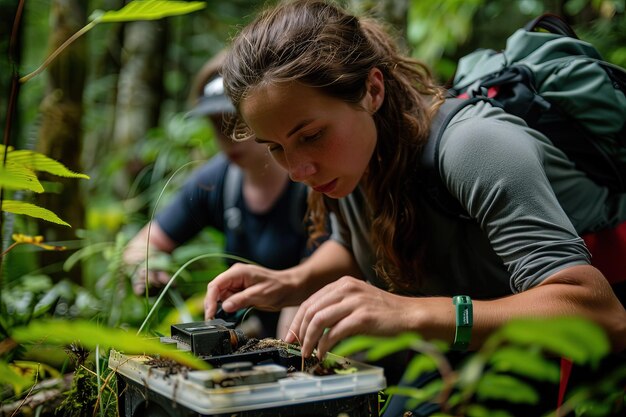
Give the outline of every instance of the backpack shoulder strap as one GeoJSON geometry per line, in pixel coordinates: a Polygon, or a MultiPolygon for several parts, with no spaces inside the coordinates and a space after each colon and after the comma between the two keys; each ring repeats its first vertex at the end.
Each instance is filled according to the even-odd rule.
{"type": "Polygon", "coordinates": [[[227,167],[223,185],[223,202],[224,226],[229,229],[234,230],[238,230],[241,226],[241,212],[236,206],[237,199],[241,188],[243,178],[243,174],[240,168],[234,164],[229,163],[227,167]]]}
{"type": "Polygon", "coordinates": [[[423,149],[421,163],[423,180],[428,198],[436,208],[445,213],[454,217],[469,218],[466,212],[456,198],[451,195],[443,183],[439,170],[439,146],[445,130],[450,122],[458,112],[467,106],[480,101],[493,101],[485,97],[475,97],[467,99],[451,98],[446,99],[431,122],[429,138],[423,149]]]}
{"type": "Polygon", "coordinates": [[[579,39],[572,27],[561,17],[555,14],[550,13],[546,13],[539,16],[528,23],[523,27],[527,31],[537,31],[537,29],[542,29],[554,34],[557,34],[570,37],[575,39],[579,39]]]}

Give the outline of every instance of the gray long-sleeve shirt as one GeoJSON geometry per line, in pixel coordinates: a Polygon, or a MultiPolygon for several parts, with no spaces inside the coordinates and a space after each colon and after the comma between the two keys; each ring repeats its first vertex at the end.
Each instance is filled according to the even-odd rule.
{"type": "MultiPolygon", "coordinates": [[[[415,196],[422,217],[426,218],[427,247],[424,259],[428,260],[427,277],[420,285],[418,295],[446,295],[465,294],[482,299],[502,296],[531,288],[562,268],[590,263],[590,255],[579,235],[615,225],[626,219],[626,194],[611,195],[606,188],[596,185],[544,136],[526,126],[522,120],[483,102],[465,108],[456,115],[446,129],[440,145],[439,168],[445,185],[470,215],[471,220],[462,220],[442,213],[422,195],[415,196]]],[[[375,260],[368,236],[370,223],[366,215],[366,199],[358,187],[352,194],[339,200],[340,216],[334,217],[333,238],[352,251],[365,278],[383,289],[385,284],[373,271],[375,260]]]]}

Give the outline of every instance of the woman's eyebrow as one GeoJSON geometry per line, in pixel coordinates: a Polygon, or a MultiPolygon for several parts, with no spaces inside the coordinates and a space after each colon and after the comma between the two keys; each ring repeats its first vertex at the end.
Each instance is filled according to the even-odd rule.
{"type": "MultiPolygon", "coordinates": [[[[288,138],[292,136],[300,130],[302,129],[314,121],[313,119],[307,119],[300,122],[290,130],[287,134],[287,138],[288,138]]],[[[255,141],[258,143],[262,144],[273,143],[273,141],[268,140],[257,137],[256,136],[255,141]]]]}
{"type": "Polygon", "coordinates": [[[312,122],[313,122],[313,119],[307,119],[300,122],[295,126],[288,132],[287,137],[289,137],[291,136],[312,122]]]}

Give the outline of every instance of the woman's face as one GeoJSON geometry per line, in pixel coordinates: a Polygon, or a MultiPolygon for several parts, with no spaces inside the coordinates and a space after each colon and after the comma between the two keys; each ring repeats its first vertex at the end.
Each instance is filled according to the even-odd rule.
{"type": "Polygon", "coordinates": [[[242,141],[238,142],[234,141],[221,130],[224,122],[221,116],[217,115],[215,116],[210,116],[216,135],[217,142],[220,149],[226,156],[229,160],[244,169],[267,165],[271,160],[268,154],[266,146],[257,143],[253,140],[242,141]]]}
{"type": "Polygon", "coordinates": [[[371,114],[381,105],[384,94],[381,73],[376,68],[378,81],[368,81],[367,93],[358,106],[329,96],[317,89],[294,82],[270,84],[257,87],[241,102],[241,113],[244,120],[254,133],[258,142],[265,144],[277,162],[287,170],[294,181],[302,182],[332,198],[342,198],[354,190],[365,173],[376,146],[377,130],[371,114]]]}

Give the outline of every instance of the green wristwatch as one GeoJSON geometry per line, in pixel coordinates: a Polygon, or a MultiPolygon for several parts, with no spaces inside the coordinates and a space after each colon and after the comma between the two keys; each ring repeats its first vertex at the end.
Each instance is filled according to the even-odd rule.
{"type": "Polygon", "coordinates": [[[469,346],[473,322],[473,314],[472,301],[470,297],[465,295],[461,295],[452,297],[452,301],[455,307],[456,319],[456,328],[454,341],[451,347],[452,350],[461,351],[465,351],[469,346]]]}

